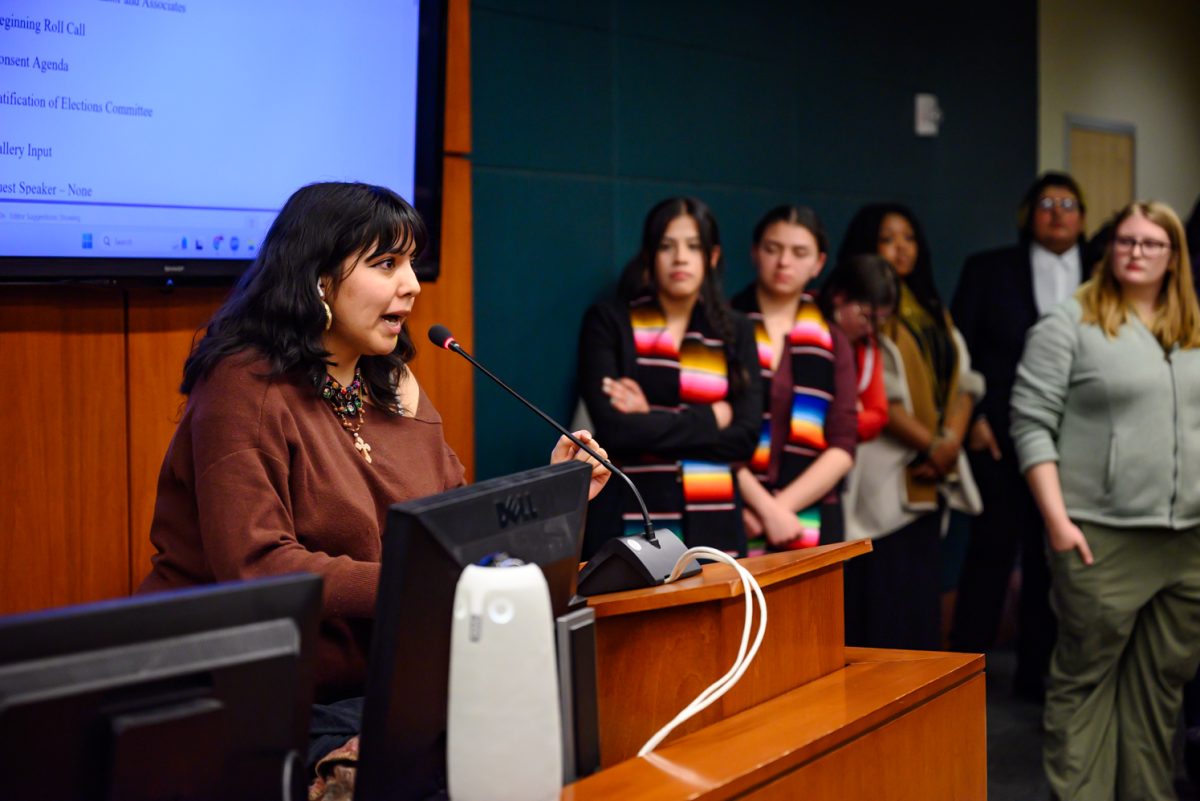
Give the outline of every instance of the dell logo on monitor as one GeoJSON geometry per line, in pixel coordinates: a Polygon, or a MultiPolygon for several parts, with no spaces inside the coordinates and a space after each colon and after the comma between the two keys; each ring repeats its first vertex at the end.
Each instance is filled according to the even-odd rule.
{"type": "Polygon", "coordinates": [[[531,521],[538,517],[538,512],[534,505],[532,495],[528,493],[509,496],[496,504],[496,508],[499,526],[504,528],[511,524],[531,521]]]}

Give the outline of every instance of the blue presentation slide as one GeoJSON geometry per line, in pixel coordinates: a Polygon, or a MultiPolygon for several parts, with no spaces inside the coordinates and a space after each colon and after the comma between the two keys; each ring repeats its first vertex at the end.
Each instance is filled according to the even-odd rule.
{"type": "Polygon", "coordinates": [[[411,0],[0,0],[0,256],[251,258],[282,203],[299,186],[321,180],[358,180],[385,185],[412,200],[415,139],[418,1],[411,0]]]}

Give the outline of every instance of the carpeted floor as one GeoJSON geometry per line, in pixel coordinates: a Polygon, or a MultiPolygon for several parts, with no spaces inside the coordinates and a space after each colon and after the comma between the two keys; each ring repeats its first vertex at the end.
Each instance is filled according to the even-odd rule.
{"type": "Polygon", "coordinates": [[[1043,773],[1041,763],[1042,732],[1041,727],[1042,706],[1020,699],[1012,693],[1012,678],[1016,656],[1009,650],[993,650],[987,656],[988,801],[1044,801],[1049,798],[1049,788],[1043,773]]]}

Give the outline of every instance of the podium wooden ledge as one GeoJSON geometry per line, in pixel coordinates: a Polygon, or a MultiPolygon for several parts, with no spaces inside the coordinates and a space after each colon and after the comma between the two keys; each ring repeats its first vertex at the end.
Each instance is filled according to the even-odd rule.
{"type": "Polygon", "coordinates": [[[561,801],[597,801],[611,798],[626,801],[664,801],[736,799],[769,800],[799,798],[835,801],[959,801],[986,798],[986,754],[984,660],[982,655],[846,648],[846,667],[665,745],[646,757],[629,759],[563,789],[561,801]]]}
{"type": "MultiPolygon", "coordinates": [[[[642,744],[701,691],[728,670],[739,650],[745,619],[743,584],[729,565],[706,564],[701,574],[666,585],[599,596],[588,599],[596,615],[597,684],[601,766],[607,767],[634,756],[642,744]]],[[[761,585],[768,608],[768,627],[759,653],[736,687],[671,735],[675,739],[845,667],[842,563],[872,550],[868,540],[746,558],[740,561],[761,585]]]]}
{"type": "MultiPolygon", "coordinates": [[[[744,597],[742,582],[732,567],[723,563],[712,563],[704,566],[701,574],[666,585],[606,594],[588,600],[598,619],[615,615],[641,612],[709,601],[744,597]]],[[[774,553],[744,559],[740,562],[755,578],[764,590],[773,585],[833,566],[839,566],[850,558],[870,552],[872,548],[870,540],[859,540],[847,543],[831,545],[799,551],[774,553]]]]}
{"type": "Polygon", "coordinates": [[[680,801],[684,799],[812,799],[816,801],[973,801],[986,798],[986,746],[984,660],[980,655],[848,648],[844,645],[843,562],[870,552],[871,542],[859,541],[741,560],[762,586],[770,617],[761,650],[738,684],[716,702],[674,731],[651,756],[635,757],[642,744],[733,663],[742,635],[745,610],[741,581],[728,565],[707,565],[700,575],[670,585],[589,598],[596,615],[597,697],[602,771],[563,789],[562,801],[680,801]]]}

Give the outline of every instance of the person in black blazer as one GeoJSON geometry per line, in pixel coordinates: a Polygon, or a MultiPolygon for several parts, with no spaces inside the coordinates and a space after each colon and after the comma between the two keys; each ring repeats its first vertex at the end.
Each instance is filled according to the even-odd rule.
{"type": "Polygon", "coordinates": [[[1011,392],[1028,329],[1044,314],[1071,295],[1091,270],[1084,250],[1085,211],[1083,196],[1076,182],[1065,173],[1048,172],[1036,180],[1026,193],[1019,209],[1020,237],[1017,245],[975,254],[966,260],[950,310],[967,344],[973,368],[983,375],[987,385],[968,438],[968,456],[984,502],[983,514],[972,519],[970,539],[961,574],[950,644],[954,650],[980,652],[994,645],[1010,576],[1017,553],[1021,553],[1022,580],[1015,685],[1016,694],[1039,702],[1044,694],[1044,678],[1054,641],[1055,621],[1049,606],[1049,578],[1045,555],[1043,521],[1019,468],[1009,430],[1011,392]]]}

